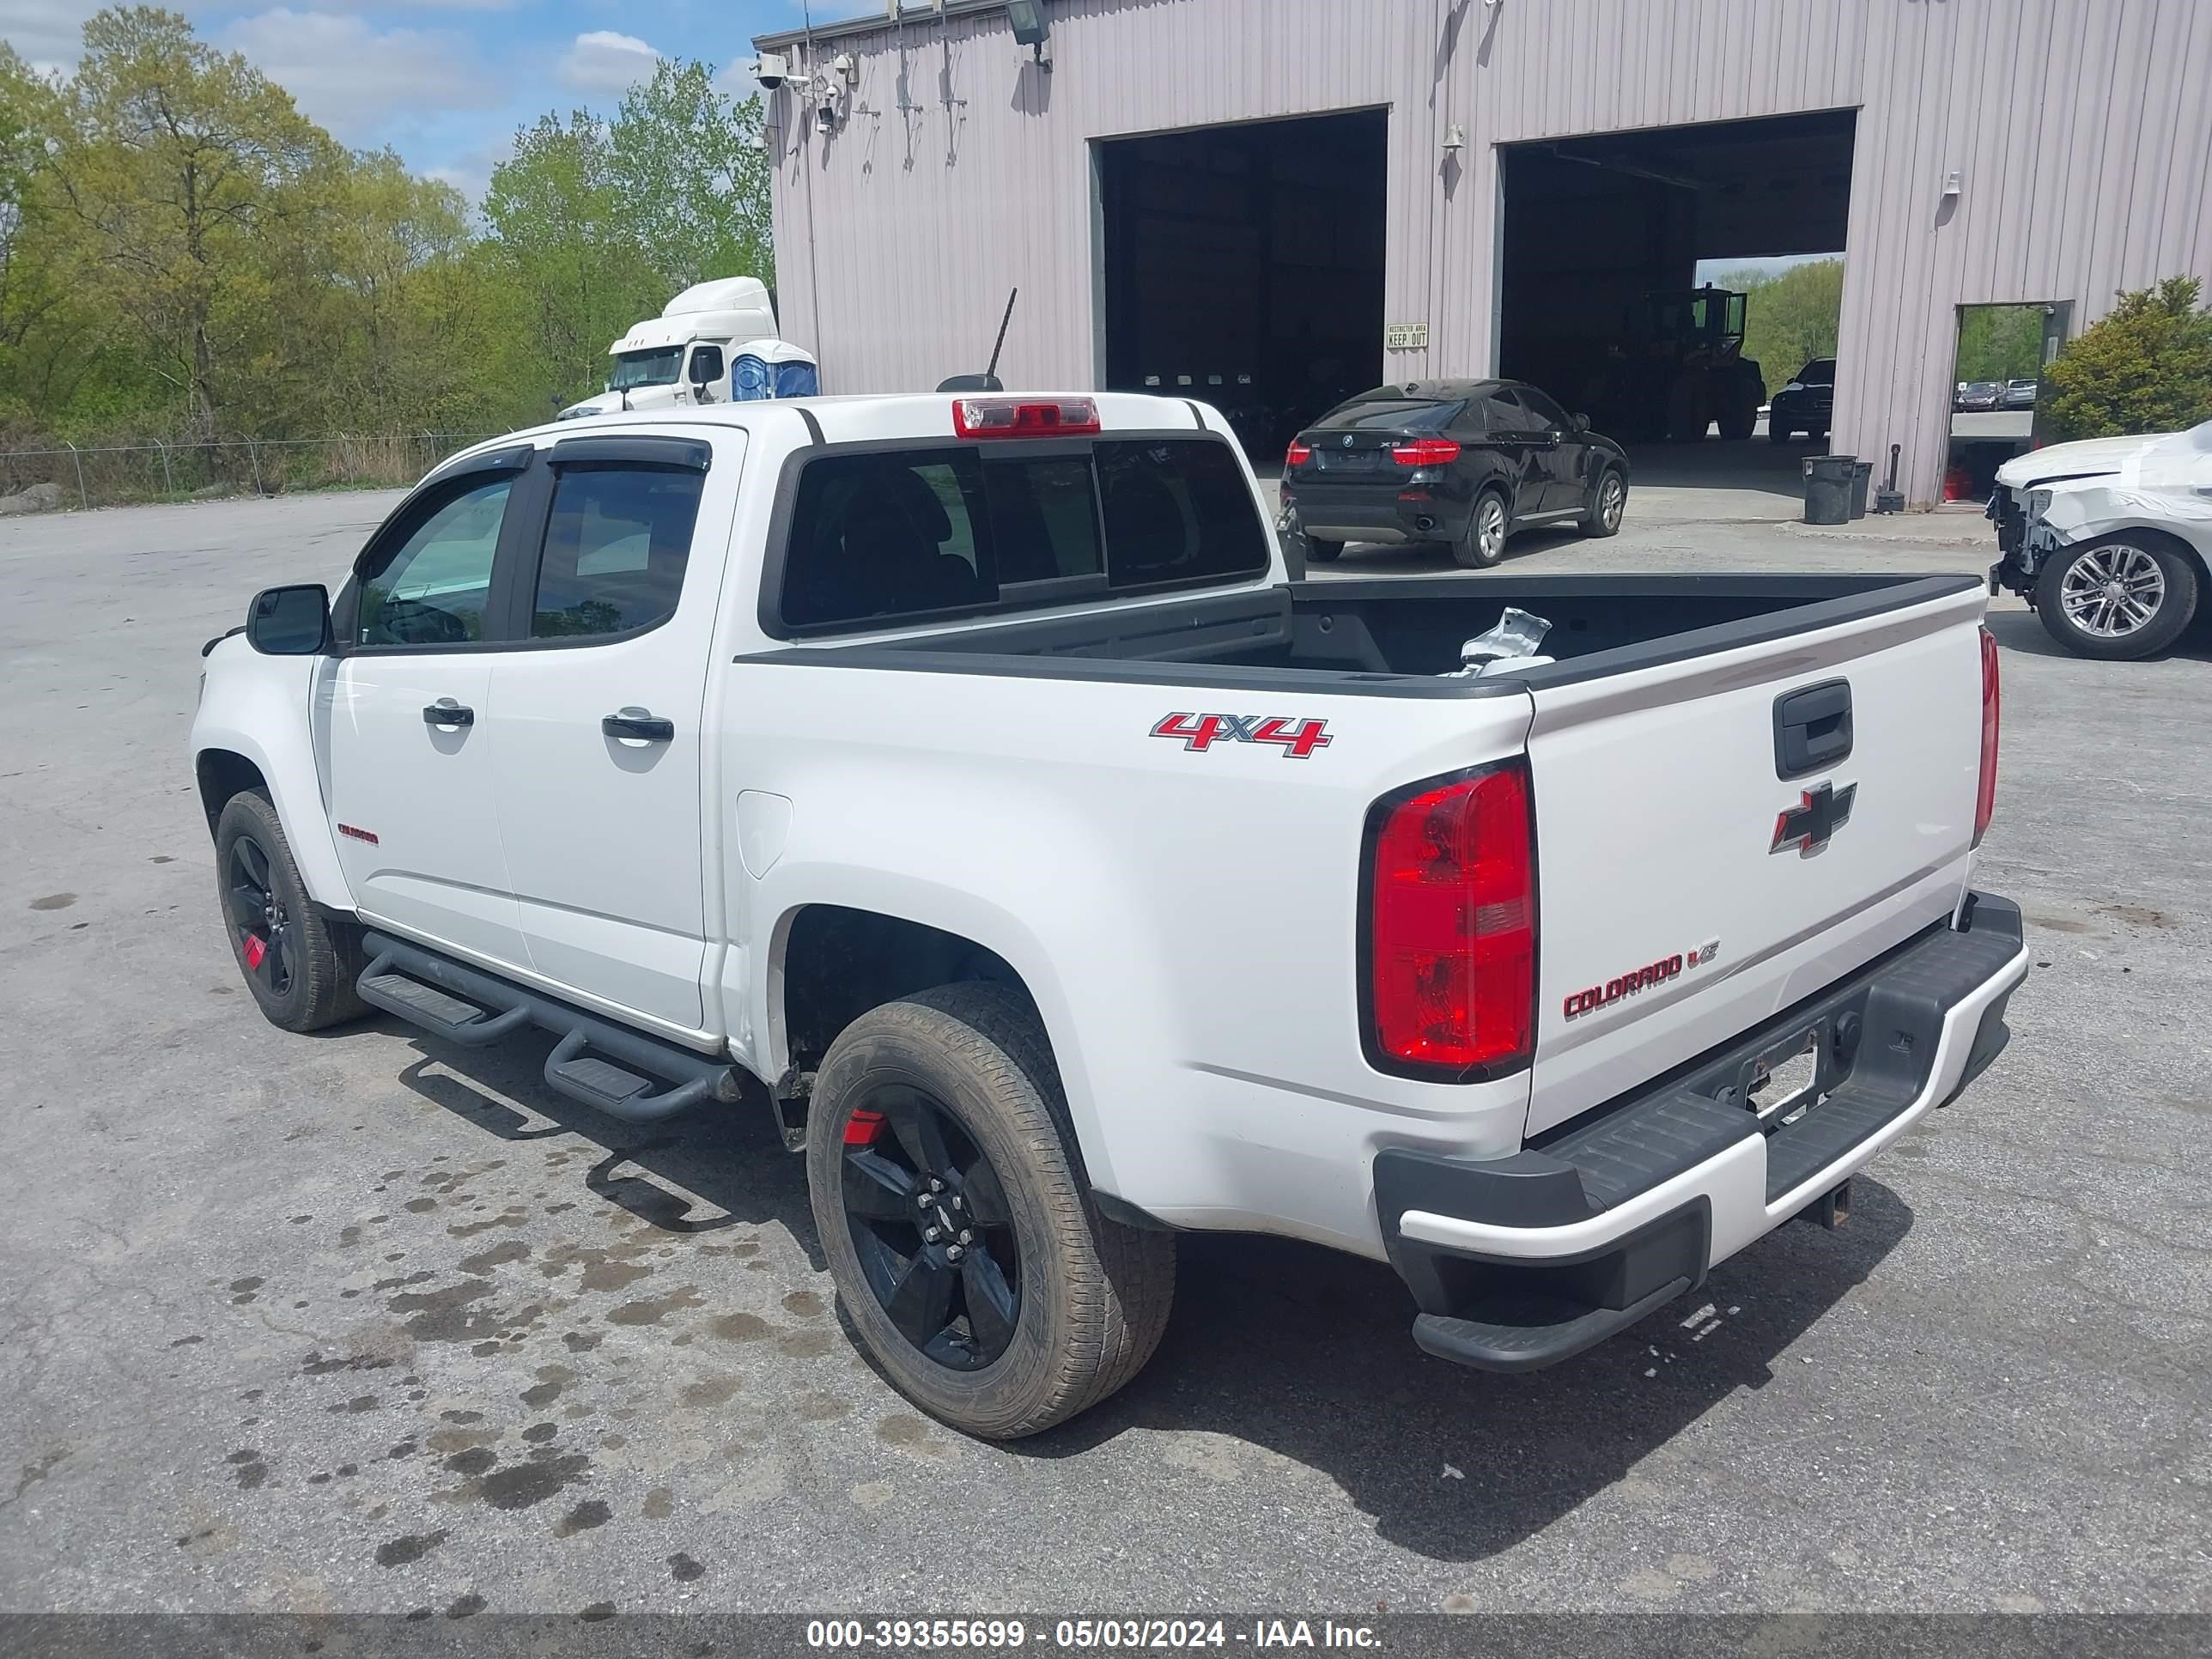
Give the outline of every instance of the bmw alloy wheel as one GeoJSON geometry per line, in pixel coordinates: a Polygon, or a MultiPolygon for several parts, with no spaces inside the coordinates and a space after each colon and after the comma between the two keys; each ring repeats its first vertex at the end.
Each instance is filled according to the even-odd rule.
{"type": "Polygon", "coordinates": [[[1493,563],[1501,557],[1506,532],[1504,505],[1494,495],[1486,495],[1478,505],[1476,534],[1485,563],[1493,563]]]}
{"type": "Polygon", "coordinates": [[[1619,529],[1625,508],[1625,487],[1619,474],[1608,472],[1601,489],[1599,504],[1599,517],[1608,532],[1619,529]]]}

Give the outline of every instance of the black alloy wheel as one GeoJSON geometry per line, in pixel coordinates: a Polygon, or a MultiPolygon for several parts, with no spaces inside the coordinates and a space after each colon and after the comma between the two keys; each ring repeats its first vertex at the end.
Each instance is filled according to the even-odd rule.
{"type": "Polygon", "coordinates": [[[850,1239],[869,1288],[897,1331],[923,1356],[950,1369],[977,1371],[1000,1358],[1012,1340],[1021,1310],[1021,1257],[1006,1194],[988,1158],[945,1105],[920,1088],[885,1082],[870,1091],[854,1110],[845,1129],[842,1176],[842,1204],[850,1239]]]}
{"type": "Polygon", "coordinates": [[[272,1001],[289,996],[297,967],[295,923],[271,878],[270,855],[256,839],[241,834],[232,843],[228,880],[228,908],[243,966],[272,1001]]]}

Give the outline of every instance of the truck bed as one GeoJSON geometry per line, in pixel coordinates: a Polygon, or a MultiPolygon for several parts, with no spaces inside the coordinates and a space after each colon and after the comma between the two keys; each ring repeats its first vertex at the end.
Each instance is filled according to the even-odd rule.
{"type": "Polygon", "coordinates": [[[951,628],[888,640],[772,653],[783,660],[819,660],[824,650],[884,667],[1020,675],[1075,673],[1108,679],[1155,679],[1401,696],[1479,696],[1508,680],[1438,678],[1459,666],[1461,642],[1492,627],[1508,605],[1530,611],[1552,623],[1542,647],[1556,662],[1509,677],[1520,688],[1561,685],[1848,623],[1977,587],[1973,576],[1844,574],[1479,576],[1305,581],[1220,596],[1181,595],[1148,605],[1125,603],[1097,613],[951,628]],[[1146,665],[1176,665],[1171,677],[1148,672],[1146,665]]]}

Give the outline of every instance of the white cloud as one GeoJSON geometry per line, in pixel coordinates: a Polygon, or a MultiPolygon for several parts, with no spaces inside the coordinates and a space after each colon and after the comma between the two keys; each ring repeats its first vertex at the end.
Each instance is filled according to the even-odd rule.
{"type": "Polygon", "coordinates": [[[618,93],[637,82],[650,78],[660,54],[648,43],[635,37],[602,29],[579,34],[559,63],[563,80],[577,90],[618,93]]]}
{"type": "Polygon", "coordinates": [[[34,64],[42,73],[58,67],[73,66],[81,52],[82,23],[99,9],[100,0],[0,0],[0,35],[26,59],[34,64]]]}
{"type": "Polygon", "coordinates": [[[501,94],[465,37],[447,30],[399,28],[379,33],[362,16],[279,9],[236,21],[222,31],[216,44],[237,51],[292,94],[303,112],[348,143],[361,143],[386,131],[395,117],[423,112],[491,108],[501,94]]]}

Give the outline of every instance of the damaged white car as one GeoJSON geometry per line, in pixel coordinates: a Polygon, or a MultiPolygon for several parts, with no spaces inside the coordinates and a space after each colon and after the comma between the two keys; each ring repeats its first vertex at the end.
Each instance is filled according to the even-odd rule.
{"type": "Polygon", "coordinates": [[[2163,651],[2191,625],[2212,572],[2212,420],[2183,432],[2062,444],[2020,456],[1999,469],[1987,514],[1996,523],[2002,558],[1990,573],[1991,592],[2001,586],[2025,596],[2052,637],[2076,654],[2106,659],[2136,659],[2163,651]]]}

